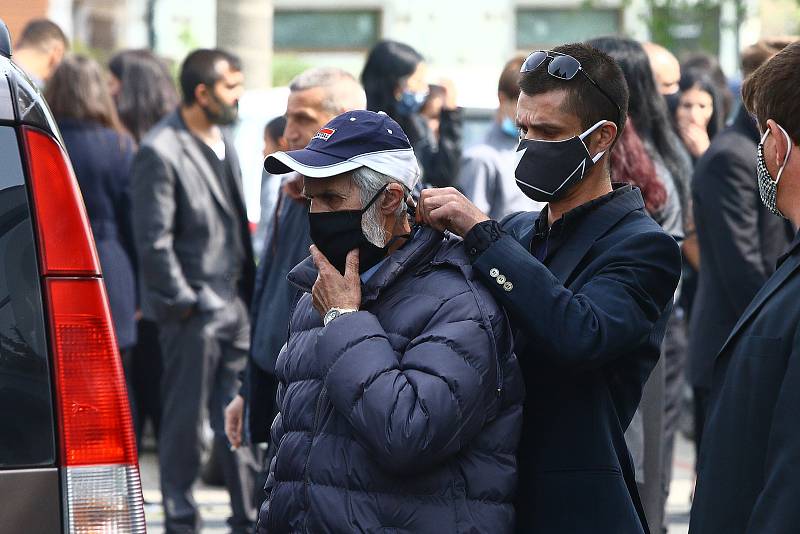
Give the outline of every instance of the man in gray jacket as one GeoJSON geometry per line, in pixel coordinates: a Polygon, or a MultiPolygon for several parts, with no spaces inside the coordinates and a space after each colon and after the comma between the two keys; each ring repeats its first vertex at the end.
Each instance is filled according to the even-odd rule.
{"type": "Polygon", "coordinates": [[[190,491],[199,471],[203,414],[206,406],[218,448],[234,514],[229,523],[234,533],[250,532],[255,516],[252,481],[249,472],[254,460],[246,448],[232,453],[224,435],[223,408],[238,390],[238,373],[244,368],[249,342],[248,303],[252,292],[254,264],[241,187],[241,171],[232,142],[222,127],[236,120],[243,79],[238,59],[222,50],[198,50],[187,56],[179,76],[184,99],[180,108],[165,118],[145,138],[133,165],[132,190],[134,227],[142,280],[142,308],[145,315],[159,323],[164,370],[161,384],[163,411],[159,449],[161,484],[168,533],[197,533],[200,519],[190,491]]]}

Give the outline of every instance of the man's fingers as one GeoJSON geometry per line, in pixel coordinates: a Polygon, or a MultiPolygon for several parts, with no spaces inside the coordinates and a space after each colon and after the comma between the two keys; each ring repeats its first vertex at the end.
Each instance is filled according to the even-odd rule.
{"type": "Polygon", "coordinates": [[[359,274],[359,249],[352,249],[348,254],[346,258],[345,267],[345,272],[344,277],[347,279],[357,278],[359,274]]]}
{"type": "Polygon", "coordinates": [[[333,269],[333,267],[328,260],[324,255],[315,245],[311,245],[309,249],[311,253],[313,262],[321,274],[324,270],[326,273],[329,269],[333,269]]]}
{"type": "Polygon", "coordinates": [[[312,244],[309,248],[310,253],[312,257],[312,260],[317,267],[319,268],[319,264],[320,264],[319,260],[322,256],[321,251],[320,253],[316,246],[312,244]]]}

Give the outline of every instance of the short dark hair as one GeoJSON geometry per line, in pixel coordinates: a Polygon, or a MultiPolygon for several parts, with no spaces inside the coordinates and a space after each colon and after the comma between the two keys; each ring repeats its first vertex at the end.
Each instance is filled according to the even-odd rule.
{"type": "Polygon", "coordinates": [[[766,120],[772,119],[783,127],[796,145],[800,140],[800,86],[797,82],[797,73],[800,69],[800,42],[796,42],[789,45],[756,70],[744,83],[742,88],[743,102],[747,110],[754,115],[763,132],[766,128],[766,120]]]}
{"type": "Polygon", "coordinates": [[[198,49],[188,55],[181,66],[179,80],[184,104],[191,105],[195,102],[195,90],[201,84],[211,88],[220,80],[221,76],[217,69],[218,62],[227,62],[232,70],[241,71],[241,63],[238,57],[224,50],[218,49],[198,49]]]}
{"type": "Polygon", "coordinates": [[[551,51],[572,56],[579,61],[583,69],[608,95],[612,99],[613,103],[580,72],[570,81],[562,80],[548,74],[545,64],[534,70],[521,75],[519,84],[522,91],[529,96],[555,91],[566,90],[565,110],[577,116],[582,122],[582,127],[586,129],[603,120],[609,120],[617,124],[617,135],[615,142],[621,135],[626,122],[629,95],[627,83],[621,69],[610,56],[588,45],[581,43],[574,43],[556,47],[551,51]]]}
{"type": "Polygon", "coordinates": [[[49,46],[52,41],[59,41],[63,44],[65,49],[69,48],[69,42],[67,37],[58,25],[48,19],[34,19],[24,27],[16,44],[16,48],[38,48],[43,50],[49,46]]]}
{"type": "Polygon", "coordinates": [[[507,62],[504,67],[498,82],[498,92],[504,95],[510,100],[515,100],[519,97],[520,89],[519,83],[520,77],[520,70],[526,58],[523,56],[516,56],[507,62]]]}
{"type": "Polygon", "coordinates": [[[744,49],[741,55],[741,62],[743,78],[746,78],[772,57],[790,44],[798,40],[797,36],[787,36],[783,37],[778,37],[762,39],[744,49]]]}
{"type": "Polygon", "coordinates": [[[287,121],[285,116],[281,115],[274,118],[267,123],[265,127],[264,134],[270,138],[273,142],[277,143],[282,136],[283,138],[287,121]]]}

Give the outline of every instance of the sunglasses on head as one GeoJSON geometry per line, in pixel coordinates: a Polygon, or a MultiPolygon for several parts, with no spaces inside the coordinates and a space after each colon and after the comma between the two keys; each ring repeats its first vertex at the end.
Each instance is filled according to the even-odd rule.
{"type": "Polygon", "coordinates": [[[621,109],[614,99],[594,81],[582,67],[579,61],[575,58],[569,55],[551,51],[535,51],[529,55],[521,67],[520,72],[525,73],[533,71],[540,67],[549,59],[549,63],[547,66],[547,73],[556,78],[567,81],[571,80],[580,72],[585,76],[588,81],[598,89],[618,110],[618,121],[621,116],[621,109]]]}

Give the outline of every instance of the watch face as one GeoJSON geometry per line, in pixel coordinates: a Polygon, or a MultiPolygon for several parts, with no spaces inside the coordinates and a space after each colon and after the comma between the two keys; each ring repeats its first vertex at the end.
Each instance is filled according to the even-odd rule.
{"type": "Polygon", "coordinates": [[[339,315],[339,311],[335,309],[330,309],[325,315],[324,319],[324,323],[326,323],[332,320],[338,316],[339,315]]]}

